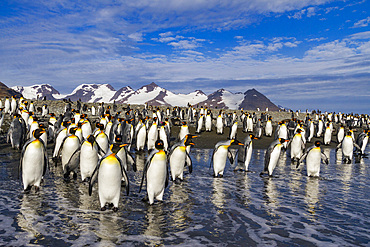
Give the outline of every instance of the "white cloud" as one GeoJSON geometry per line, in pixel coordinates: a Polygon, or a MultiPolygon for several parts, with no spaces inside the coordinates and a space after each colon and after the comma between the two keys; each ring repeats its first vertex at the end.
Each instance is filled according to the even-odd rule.
{"type": "Polygon", "coordinates": [[[367,17],[367,18],[360,20],[359,21],[355,23],[353,27],[355,28],[366,27],[369,25],[370,21],[370,17],[367,17]]]}
{"type": "Polygon", "coordinates": [[[133,40],[138,42],[143,41],[143,34],[141,33],[131,33],[133,34],[129,34],[128,37],[133,40]]]}

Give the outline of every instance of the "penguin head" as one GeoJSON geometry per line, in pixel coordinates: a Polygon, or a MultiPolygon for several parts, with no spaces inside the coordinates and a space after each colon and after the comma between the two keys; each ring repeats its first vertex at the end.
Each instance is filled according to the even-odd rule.
{"type": "Polygon", "coordinates": [[[252,140],[255,139],[259,139],[252,134],[249,134],[249,135],[252,140]]]}
{"type": "Polygon", "coordinates": [[[287,141],[290,141],[283,138],[279,138],[280,143],[282,144],[287,141]]]}
{"type": "Polygon", "coordinates": [[[35,129],[33,132],[33,136],[37,139],[39,139],[42,134],[45,133],[45,130],[41,129],[35,129]]]}
{"type": "Polygon", "coordinates": [[[231,143],[229,144],[236,145],[244,146],[244,144],[239,141],[235,139],[233,139],[229,142],[231,143]]]}
{"type": "Polygon", "coordinates": [[[122,143],[122,135],[116,135],[115,139],[115,143],[122,143]]]}
{"type": "Polygon", "coordinates": [[[320,147],[321,143],[320,141],[315,141],[314,145],[317,147],[320,147]]]}
{"type": "Polygon", "coordinates": [[[110,149],[112,152],[112,153],[116,154],[121,148],[127,145],[128,144],[124,144],[115,143],[111,144],[110,149]]]}
{"type": "Polygon", "coordinates": [[[185,146],[194,145],[192,146],[196,145],[192,142],[192,138],[196,138],[197,137],[196,135],[188,134],[185,136],[185,140],[184,144],[185,146]]]}
{"type": "Polygon", "coordinates": [[[74,135],[77,129],[77,127],[72,127],[71,129],[70,127],[70,131],[69,129],[70,134],[74,135]]]}
{"type": "Polygon", "coordinates": [[[158,139],[155,143],[155,148],[159,150],[163,150],[164,146],[164,145],[163,141],[159,139],[159,141],[158,139]]]}
{"type": "Polygon", "coordinates": [[[87,141],[91,143],[91,144],[95,142],[95,138],[94,135],[90,135],[87,137],[87,141]]]}

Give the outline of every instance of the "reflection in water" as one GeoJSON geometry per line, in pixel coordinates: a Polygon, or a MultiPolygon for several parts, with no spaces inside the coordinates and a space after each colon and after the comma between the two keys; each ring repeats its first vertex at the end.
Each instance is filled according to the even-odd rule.
{"type": "Polygon", "coordinates": [[[242,201],[241,203],[247,206],[248,206],[251,200],[251,192],[250,194],[251,186],[251,180],[248,176],[252,173],[246,172],[239,172],[239,174],[237,174],[236,183],[236,191],[242,195],[240,197],[242,201]]]}
{"type": "Polygon", "coordinates": [[[325,148],[324,147],[323,152],[326,156],[328,159],[330,165],[330,160],[331,162],[330,157],[330,153],[331,149],[327,148],[325,148]]]}
{"type": "Polygon", "coordinates": [[[343,187],[343,191],[345,195],[346,194],[349,192],[351,183],[352,175],[352,171],[353,165],[351,164],[342,164],[342,167],[340,176],[342,183],[343,187]]]}
{"type": "Polygon", "coordinates": [[[178,228],[186,225],[189,219],[189,215],[192,209],[192,204],[190,200],[189,199],[189,194],[192,192],[188,190],[187,191],[186,187],[181,184],[180,185],[174,184],[170,187],[170,202],[174,204],[173,209],[173,210],[170,214],[170,216],[173,222],[174,227],[178,228]]]}
{"type": "Polygon", "coordinates": [[[309,213],[308,217],[312,220],[316,222],[316,212],[318,208],[319,198],[319,184],[320,178],[316,177],[307,177],[306,187],[305,190],[306,194],[305,197],[305,201],[307,205],[307,210],[309,213]]]}
{"type": "Polygon", "coordinates": [[[199,163],[204,163],[209,164],[210,160],[209,161],[210,156],[213,151],[212,149],[193,149],[194,151],[194,157],[198,164],[199,163]]]}
{"type": "Polygon", "coordinates": [[[278,198],[278,192],[276,189],[274,178],[270,177],[264,177],[263,179],[264,185],[264,189],[263,193],[264,193],[265,204],[267,207],[267,211],[266,209],[267,214],[274,217],[278,216],[280,217],[276,210],[280,205],[278,198]]]}
{"type": "Polygon", "coordinates": [[[119,224],[119,218],[114,215],[109,215],[112,213],[109,211],[102,213],[99,216],[99,224],[98,228],[95,232],[97,236],[101,239],[101,242],[102,246],[116,246],[116,244],[118,240],[122,233],[122,228],[125,227],[119,224]]]}
{"type": "Polygon", "coordinates": [[[41,217],[38,211],[40,210],[41,206],[41,202],[42,198],[37,195],[29,195],[25,194],[22,199],[20,211],[16,218],[17,218],[18,224],[21,228],[23,230],[29,233],[24,240],[26,243],[30,243],[31,241],[36,244],[42,235],[37,227],[37,223],[41,221],[41,217]]]}
{"type": "Polygon", "coordinates": [[[147,241],[149,241],[148,245],[151,246],[157,246],[162,245],[163,230],[167,227],[168,227],[165,220],[167,216],[166,215],[163,210],[163,203],[158,203],[160,204],[155,204],[148,207],[145,218],[147,223],[146,228],[144,231],[145,236],[146,234],[147,241]]]}
{"type": "Polygon", "coordinates": [[[211,200],[212,202],[216,207],[218,209],[217,212],[222,214],[224,211],[225,198],[224,185],[224,179],[216,178],[215,178],[212,183],[213,187],[212,198],[211,200]]]}
{"type": "Polygon", "coordinates": [[[336,164],[342,164],[342,160],[343,156],[342,157],[342,152],[341,148],[337,150],[336,153],[336,164]]]}

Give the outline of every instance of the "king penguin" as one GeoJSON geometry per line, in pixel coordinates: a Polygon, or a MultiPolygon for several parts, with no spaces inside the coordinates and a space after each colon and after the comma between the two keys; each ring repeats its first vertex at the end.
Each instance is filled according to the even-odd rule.
{"type": "Polygon", "coordinates": [[[297,131],[293,138],[292,139],[291,143],[290,141],[291,151],[290,150],[291,160],[293,164],[295,161],[299,161],[299,160],[301,157],[305,148],[305,143],[303,137],[301,133],[302,131],[301,129],[297,129],[297,131]]]}
{"type": "Polygon", "coordinates": [[[136,127],[135,132],[136,138],[136,150],[139,152],[143,151],[145,147],[147,131],[145,123],[144,124],[143,120],[140,120],[136,127]]]}
{"type": "Polygon", "coordinates": [[[223,133],[223,125],[224,127],[223,121],[222,112],[221,110],[217,118],[216,123],[216,127],[217,133],[218,135],[222,135],[223,133]]]}
{"type": "Polygon", "coordinates": [[[168,183],[167,158],[166,154],[163,149],[164,145],[162,140],[157,140],[155,143],[155,149],[151,152],[146,161],[140,186],[139,193],[141,192],[142,186],[146,176],[146,183],[147,195],[151,206],[154,202],[154,199],[161,201],[163,201],[164,189],[167,187],[168,183]]]}
{"type": "Polygon", "coordinates": [[[80,169],[81,177],[82,181],[90,181],[92,174],[96,167],[99,160],[99,155],[104,155],[98,144],[95,140],[95,138],[93,135],[89,135],[86,140],[82,143],[81,147],[80,158],[80,169]]]}
{"type": "Polygon", "coordinates": [[[19,168],[19,173],[22,172],[22,179],[23,183],[24,191],[29,191],[33,185],[36,191],[38,191],[42,179],[46,172],[48,164],[47,152],[44,144],[40,137],[45,131],[41,129],[37,129],[33,131],[33,139],[26,142],[22,150],[19,168]]]}
{"type": "Polygon", "coordinates": [[[283,138],[278,138],[278,139],[274,141],[271,143],[266,151],[265,156],[264,170],[261,174],[265,173],[266,172],[271,176],[279,160],[280,155],[282,147],[283,147],[284,143],[290,141],[283,138]]]}
{"type": "Polygon", "coordinates": [[[121,181],[123,177],[126,182],[126,195],[130,194],[129,193],[129,182],[127,172],[123,166],[121,161],[116,155],[122,146],[122,145],[115,143],[110,145],[108,153],[104,157],[100,159],[93,173],[92,178],[89,184],[89,194],[91,197],[93,186],[97,178],[98,181],[98,191],[101,211],[105,211],[107,204],[113,204],[112,211],[117,211],[120,197],[121,189],[121,181]]]}
{"type": "Polygon", "coordinates": [[[196,137],[195,135],[187,134],[181,141],[173,145],[170,150],[168,157],[169,157],[170,167],[172,180],[176,183],[178,183],[182,181],[183,180],[183,176],[184,168],[186,165],[189,167],[189,173],[192,173],[192,164],[191,159],[188,152],[187,153],[186,147],[190,145],[194,145],[193,141],[192,143],[192,138],[196,137]]]}
{"type": "Polygon", "coordinates": [[[253,148],[253,140],[256,139],[258,139],[252,134],[248,134],[243,143],[245,145],[243,146],[239,146],[238,149],[238,157],[237,161],[238,161],[237,165],[234,170],[235,171],[248,171],[249,164],[251,159],[253,148]]]}
{"type": "Polygon", "coordinates": [[[213,164],[213,172],[214,170],[213,176],[216,177],[223,177],[224,170],[226,165],[226,159],[228,158],[231,164],[233,164],[234,160],[234,158],[232,154],[229,149],[229,148],[232,144],[237,145],[243,145],[242,143],[235,139],[231,139],[226,141],[221,141],[216,144],[214,148],[210,165],[211,168],[213,164]]]}
{"type": "Polygon", "coordinates": [[[267,123],[266,121],[265,130],[265,135],[268,136],[272,136],[273,130],[272,121],[272,117],[269,117],[267,123]]]}
{"type": "Polygon", "coordinates": [[[238,122],[236,121],[234,121],[230,128],[229,139],[236,139],[238,124],[238,122]]]}
{"type": "Polygon", "coordinates": [[[321,145],[320,141],[316,141],[314,145],[307,149],[300,159],[296,167],[297,169],[299,165],[306,157],[307,175],[308,176],[319,176],[320,170],[321,158],[327,165],[329,162],[327,157],[321,150],[320,145],[321,145]]]}
{"type": "Polygon", "coordinates": [[[361,149],[355,142],[350,131],[348,131],[346,135],[343,139],[341,143],[337,145],[336,152],[340,147],[342,148],[343,160],[344,162],[348,164],[352,163],[354,147],[355,147],[359,150],[361,150],[361,149]]]}
{"type": "Polygon", "coordinates": [[[186,121],[183,121],[182,123],[182,127],[181,125],[180,130],[178,136],[179,141],[183,140],[184,137],[190,133],[189,130],[189,128],[186,121]]]}
{"type": "Polygon", "coordinates": [[[70,129],[70,135],[65,137],[61,145],[62,166],[65,178],[68,178],[71,172],[73,172],[73,177],[77,179],[77,175],[76,170],[78,168],[80,160],[80,149],[81,145],[79,139],[75,134],[77,127],[74,127],[70,129]]]}

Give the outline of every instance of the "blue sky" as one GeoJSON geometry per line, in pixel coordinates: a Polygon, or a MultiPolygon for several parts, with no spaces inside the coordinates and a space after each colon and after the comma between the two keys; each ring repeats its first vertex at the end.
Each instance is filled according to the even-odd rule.
{"type": "Polygon", "coordinates": [[[320,109],[330,111],[369,113],[370,103],[370,1],[290,0],[180,0],[96,1],[42,0],[36,1],[6,0],[0,2],[0,81],[9,86],[49,83],[62,93],[69,93],[80,83],[110,83],[116,90],[127,85],[135,89],[152,82],[176,93],[188,93],[199,89],[209,94],[221,88],[235,93],[254,88],[268,97],[273,103],[294,109],[320,109]]]}

